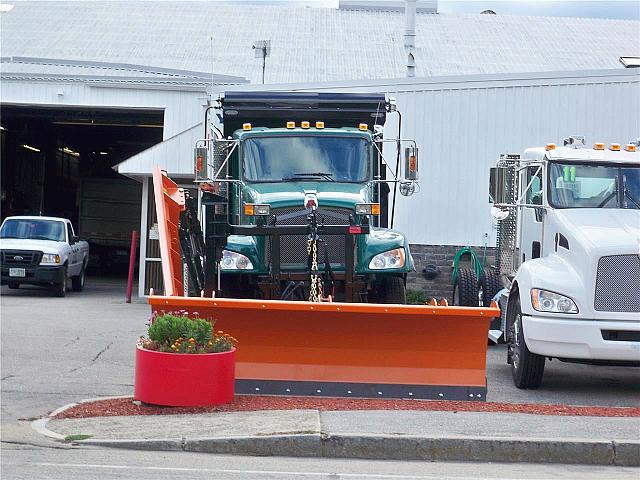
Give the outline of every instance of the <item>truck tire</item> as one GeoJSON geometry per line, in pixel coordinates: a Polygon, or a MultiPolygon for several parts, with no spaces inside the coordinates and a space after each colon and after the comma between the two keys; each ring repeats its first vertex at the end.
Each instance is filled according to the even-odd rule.
{"type": "Polygon", "coordinates": [[[80,292],[84,289],[85,279],[85,263],[83,262],[80,273],[76,276],[72,277],[72,287],[74,292],[80,292]]]}
{"type": "Polygon", "coordinates": [[[459,268],[457,274],[456,281],[453,288],[452,303],[459,306],[471,306],[475,307],[479,306],[478,287],[478,282],[474,270],[467,268],[459,268]]]}
{"type": "Polygon", "coordinates": [[[406,304],[406,287],[404,281],[401,277],[392,276],[388,277],[384,277],[380,285],[377,297],[378,303],[387,304],[406,304]]]}
{"type": "Polygon", "coordinates": [[[492,268],[484,268],[479,284],[479,301],[482,302],[481,306],[489,307],[493,298],[502,288],[500,277],[492,268]],[[483,295],[480,296],[480,291],[483,295]]]}
{"type": "Polygon", "coordinates": [[[11,289],[19,289],[20,285],[20,283],[18,282],[9,282],[8,284],[8,288],[11,289]]]}
{"type": "Polygon", "coordinates": [[[544,372],[545,362],[545,357],[530,352],[526,344],[522,324],[522,318],[520,302],[519,298],[516,298],[513,307],[509,311],[507,321],[507,327],[508,331],[507,340],[508,352],[513,380],[516,387],[520,389],[538,389],[541,384],[544,372]]]}
{"type": "Polygon", "coordinates": [[[63,270],[63,281],[52,286],[52,291],[55,296],[60,297],[64,297],[66,296],[67,286],[67,267],[65,266],[63,270]]]}

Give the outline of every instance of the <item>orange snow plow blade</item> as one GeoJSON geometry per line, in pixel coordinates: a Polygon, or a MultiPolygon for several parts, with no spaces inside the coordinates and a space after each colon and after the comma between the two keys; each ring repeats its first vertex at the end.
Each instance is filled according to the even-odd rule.
{"type": "Polygon", "coordinates": [[[185,198],[183,190],[169,178],[157,165],[153,172],[154,197],[156,208],[159,240],[162,263],[164,290],[166,295],[182,295],[184,291],[181,249],[179,240],[178,225],[180,214],[185,208],[185,198]]]}
{"type": "Polygon", "coordinates": [[[239,339],[236,361],[236,393],[357,397],[473,400],[486,400],[486,355],[488,330],[491,319],[501,314],[495,303],[491,308],[448,307],[445,301],[415,306],[349,303],[323,303],[183,297],[182,262],[178,228],[180,214],[185,208],[184,193],[157,167],[154,172],[154,185],[165,289],[165,296],[149,296],[149,302],[154,312],[175,312],[181,310],[215,321],[215,329],[224,331],[239,339]]]}
{"type": "Polygon", "coordinates": [[[332,303],[320,303],[152,296],[148,299],[154,312],[183,310],[215,321],[215,328],[230,333],[239,340],[236,371],[236,391],[240,393],[355,397],[486,400],[486,361],[487,335],[490,319],[499,315],[499,308],[484,308],[332,303]]]}

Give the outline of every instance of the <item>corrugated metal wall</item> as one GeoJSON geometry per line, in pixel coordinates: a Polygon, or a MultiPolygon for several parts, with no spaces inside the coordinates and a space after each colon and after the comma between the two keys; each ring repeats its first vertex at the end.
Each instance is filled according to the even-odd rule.
{"type": "MultiPolygon", "coordinates": [[[[395,228],[405,233],[412,244],[441,245],[484,245],[487,233],[489,245],[495,245],[495,230],[489,213],[488,196],[488,173],[501,153],[522,153],[525,148],[553,142],[562,144],[562,139],[572,134],[584,134],[589,145],[596,141],[625,143],[640,136],[640,75],[634,71],[565,72],[495,76],[471,76],[446,79],[422,79],[393,81],[279,86],[279,90],[382,92],[397,98],[398,108],[402,113],[402,137],[415,138],[420,149],[420,191],[409,198],[400,197],[397,203],[395,228]]],[[[394,139],[397,131],[393,114],[387,116],[386,137],[394,139]]],[[[388,145],[384,156],[395,161],[394,147],[388,145]]]]}

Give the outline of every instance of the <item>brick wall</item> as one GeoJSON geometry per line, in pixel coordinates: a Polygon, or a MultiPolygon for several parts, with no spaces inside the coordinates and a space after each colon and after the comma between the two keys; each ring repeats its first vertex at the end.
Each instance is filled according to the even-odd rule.
{"type": "MultiPolygon", "coordinates": [[[[408,275],[407,284],[407,289],[423,292],[428,298],[434,297],[438,299],[445,298],[451,303],[453,290],[452,277],[452,268],[455,255],[462,246],[438,245],[427,245],[411,244],[410,248],[415,263],[416,271],[408,275]],[[423,270],[429,264],[436,265],[440,271],[438,275],[432,280],[427,280],[424,275],[423,270]]],[[[491,265],[495,264],[495,249],[492,247],[486,247],[486,260],[485,265],[491,265]]],[[[482,261],[484,248],[473,246],[472,248],[475,252],[481,262],[482,261]]],[[[465,256],[461,262],[462,267],[467,262],[468,256],[465,256]]]]}

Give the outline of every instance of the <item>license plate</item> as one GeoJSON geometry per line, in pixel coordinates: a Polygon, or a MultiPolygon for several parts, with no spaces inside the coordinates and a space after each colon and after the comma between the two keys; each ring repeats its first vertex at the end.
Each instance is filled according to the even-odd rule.
{"type": "Polygon", "coordinates": [[[9,276],[12,277],[24,277],[26,276],[25,269],[23,268],[10,268],[9,271],[9,276]]]}

